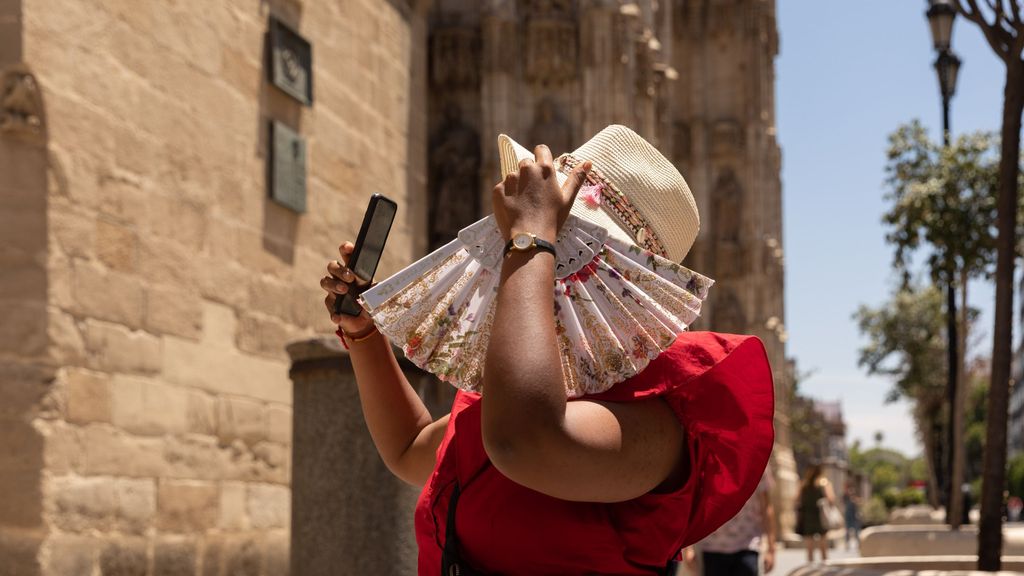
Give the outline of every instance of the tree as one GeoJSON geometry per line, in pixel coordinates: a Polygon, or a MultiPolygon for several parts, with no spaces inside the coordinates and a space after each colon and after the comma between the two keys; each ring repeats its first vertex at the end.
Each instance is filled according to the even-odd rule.
{"type": "Polygon", "coordinates": [[[868,343],[859,350],[858,364],[871,374],[891,377],[894,383],[885,400],[890,403],[904,398],[911,402],[916,429],[925,448],[924,453],[929,473],[929,493],[932,505],[937,505],[938,488],[936,480],[942,459],[938,452],[942,444],[941,423],[943,418],[944,390],[943,368],[946,349],[941,293],[934,287],[923,288],[907,285],[897,292],[890,301],[877,308],[862,306],[854,315],[862,335],[867,337],[868,343]]]}
{"type": "Polygon", "coordinates": [[[967,292],[969,279],[989,273],[994,258],[996,201],[997,164],[994,135],[979,132],[962,136],[947,147],[931,141],[921,123],[916,120],[899,128],[889,136],[887,178],[892,206],[882,219],[888,226],[887,240],[895,246],[895,264],[907,283],[911,272],[911,258],[918,249],[929,247],[927,265],[932,281],[947,288],[947,342],[954,344],[948,350],[948,395],[953,417],[947,436],[952,453],[950,478],[947,484],[949,499],[948,518],[954,529],[959,527],[962,503],[959,487],[963,482],[964,468],[963,418],[965,393],[964,379],[967,336],[967,292]],[[958,287],[961,298],[958,317],[955,294],[958,287]]]}
{"type": "Polygon", "coordinates": [[[981,29],[991,48],[1004,63],[1006,68],[1001,135],[1001,155],[999,167],[998,204],[998,231],[993,346],[982,495],[982,502],[978,549],[980,570],[997,571],[1001,566],[1002,532],[1002,495],[1006,469],[1008,403],[1011,372],[1011,356],[1014,260],[1017,244],[1016,239],[1021,121],[1024,104],[1024,23],[1021,0],[985,0],[983,10],[977,0],[957,0],[959,11],[981,29]]]}

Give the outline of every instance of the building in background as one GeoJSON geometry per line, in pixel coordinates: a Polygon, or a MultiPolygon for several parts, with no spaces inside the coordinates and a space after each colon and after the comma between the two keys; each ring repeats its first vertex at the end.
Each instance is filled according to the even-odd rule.
{"type": "Polygon", "coordinates": [[[429,12],[428,185],[430,244],[437,247],[489,210],[489,192],[499,177],[496,135],[506,133],[525,145],[547,143],[555,155],[572,150],[609,123],[629,125],[674,161],[693,191],[701,217],[701,233],[685,264],[717,280],[696,328],[758,335],[765,343],[775,372],[778,440],[773,459],[781,524],[786,532],[793,527],[792,505],[798,484],[789,435],[788,408],[793,382],[785,354],[784,291],[780,170],[781,156],[776,137],[774,90],[778,40],[775,0],[634,1],[580,0],[435,0],[429,12]],[[476,181],[476,195],[466,193],[476,181]]]}
{"type": "Polygon", "coordinates": [[[18,496],[0,498],[0,574],[63,576],[81,574],[285,575],[289,553],[292,393],[285,343],[331,332],[318,281],[341,240],[354,237],[369,193],[384,192],[402,206],[379,273],[393,272],[489,210],[486,197],[498,174],[495,136],[505,131],[523,143],[547,142],[556,153],[569,150],[610,122],[630,125],[674,160],[693,190],[704,225],[686,264],[718,280],[698,329],[752,333],[763,339],[776,372],[777,444],[773,461],[783,530],[791,529],[796,480],[787,419],[792,380],[785,354],[780,156],[775,136],[774,61],[778,47],[774,0],[460,0],[293,0],[151,3],[9,0],[0,2],[0,253],[5,272],[0,283],[4,328],[0,333],[0,493],[18,496]],[[312,48],[312,65],[272,49],[271,19],[300,34],[312,48]],[[308,101],[283,88],[268,68],[280,55],[284,82],[310,74],[308,101]],[[290,177],[284,204],[268,195],[282,173],[290,177]]]}

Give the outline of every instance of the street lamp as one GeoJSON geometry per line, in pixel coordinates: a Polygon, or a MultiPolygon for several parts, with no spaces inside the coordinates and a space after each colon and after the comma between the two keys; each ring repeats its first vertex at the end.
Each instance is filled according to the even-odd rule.
{"type": "Polygon", "coordinates": [[[929,0],[930,5],[926,14],[930,24],[933,42],[935,50],[940,53],[949,49],[951,45],[951,39],[953,22],[956,14],[956,9],[951,0],[929,0]]]}
{"type": "MultiPolygon", "coordinates": [[[[963,447],[955,445],[955,431],[962,426],[962,409],[957,400],[959,395],[956,369],[958,358],[955,290],[951,273],[946,286],[948,380],[947,395],[949,410],[949,425],[947,430],[946,495],[947,522],[954,529],[959,528],[961,521],[959,511],[963,504],[958,484],[964,480],[958,476],[962,473],[963,447]]],[[[930,26],[934,48],[938,54],[934,66],[939,80],[943,112],[943,141],[946,148],[950,147],[950,102],[955,90],[958,73],[961,62],[951,49],[952,29],[957,10],[952,0],[929,0],[929,7],[926,13],[930,26]]]]}

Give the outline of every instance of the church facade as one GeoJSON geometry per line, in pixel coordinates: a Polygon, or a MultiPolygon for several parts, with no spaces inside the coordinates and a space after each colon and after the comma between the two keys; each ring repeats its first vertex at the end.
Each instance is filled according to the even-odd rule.
{"type": "Polygon", "coordinates": [[[547,144],[555,155],[572,150],[609,123],[627,124],[673,160],[693,191],[701,217],[701,235],[683,263],[717,280],[701,319],[693,328],[758,335],[764,342],[775,370],[778,444],[773,461],[779,512],[784,530],[792,529],[796,473],[788,436],[787,409],[792,381],[785,353],[784,287],[782,235],[781,154],[775,134],[774,61],[779,49],[774,0],[652,0],[629,2],[598,0],[435,0],[428,12],[428,182],[430,246],[441,245],[489,209],[488,193],[498,178],[497,134],[506,133],[526,145],[547,144]]]}

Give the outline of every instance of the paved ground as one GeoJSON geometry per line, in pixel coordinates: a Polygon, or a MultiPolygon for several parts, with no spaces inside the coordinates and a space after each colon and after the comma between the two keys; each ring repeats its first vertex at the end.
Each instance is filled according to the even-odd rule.
{"type": "MultiPolygon", "coordinates": [[[[785,576],[797,568],[806,565],[806,549],[779,549],[776,554],[776,568],[771,572],[771,576],[785,576]]],[[[841,545],[829,551],[829,559],[842,559],[856,557],[860,556],[856,550],[846,551],[841,545]]],[[[816,553],[815,559],[820,561],[820,555],[816,553]]]]}
{"type": "MultiPolygon", "coordinates": [[[[795,569],[806,564],[806,549],[789,549],[779,548],[776,554],[776,566],[769,576],[786,576],[795,569]]],[[[856,550],[850,551],[846,551],[841,547],[829,551],[829,559],[840,559],[859,556],[856,550]]],[[[677,573],[677,576],[696,576],[686,568],[682,567],[677,573]]],[[[820,554],[815,556],[820,559],[820,554]]]]}

